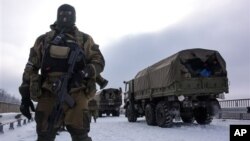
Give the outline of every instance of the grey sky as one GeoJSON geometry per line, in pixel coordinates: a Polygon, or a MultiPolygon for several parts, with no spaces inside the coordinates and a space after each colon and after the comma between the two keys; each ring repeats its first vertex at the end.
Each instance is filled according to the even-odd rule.
{"type": "MultiPolygon", "coordinates": [[[[87,21],[78,21],[81,19],[85,19],[83,11],[79,17],[80,6],[75,3],[71,4],[76,7],[77,18],[79,25],[84,24],[84,26],[78,26],[81,30],[92,35],[94,39],[100,46],[106,61],[106,67],[103,74],[109,81],[108,87],[121,87],[124,89],[123,81],[132,79],[138,71],[158,61],[183,49],[194,48],[205,48],[218,50],[226,60],[230,83],[230,93],[225,97],[229,99],[236,98],[250,98],[250,47],[250,4],[248,0],[222,0],[218,1],[214,0],[210,1],[203,0],[199,1],[194,0],[190,0],[193,4],[191,10],[185,17],[169,25],[158,19],[151,18],[149,14],[149,19],[153,19],[157,22],[162,22],[161,28],[157,28],[143,32],[137,31],[133,24],[140,28],[140,24],[146,28],[151,27],[145,23],[139,23],[140,17],[131,21],[123,22],[118,28],[111,24],[117,21],[112,17],[107,17],[109,24],[101,27],[102,23],[104,24],[102,12],[105,13],[104,9],[97,10],[98,14],[93,13],[96,19],[102,19],[102,21],[94,21],[100,24],[92,24],[87,21]],[[128,30],[117,30],[120,28],[125,27],[128,25],[128,30]],[[109,35],[107,29],[111,31],[109,35]],[[95,27],[99,29],[96,32],[95,27]]],[[[19,96],[17,89],[21,82],[21,76],[28,57],[29,48],[33,45],[36,38],[49,30],[49,25],[55,21],[57,8],[62,2],[55,2],[45,8],[46,2],[39,1],[25,0],[22,3],[17,0],[3,0],[1,3],[1,36],[0,78],[0,87],[14,95],[19,96]]],[[[125,12],[123,16],[130,16],[131,12],[125,12]]],[[[170,15],[159,14],[164,19],[170,15]]],[[[150,10],[158,9],[159,4],[154,7],[150,10]]],[[[152,22],[150,25],[159,25],[152,22]]],[[[178,5],[173,4],[177,9],[178,5]]],[[[143,3],[140,7],[143,9],[143,3]]],[[[133,12],[136,14],[139,10],[133,12]]],[[[186,2],[182,4],[188,5],[186,2]]],[[[185,9],[185,7],[180,8],[185,9]]]]}
{"type": "Polygon", "coordinates": [[[122,80],[129,80],[133,78],[138,71],[154,63],[183,49],[192,48],[201,48],[214,49],[219,51],[227,62],[227,66],[230,84],[230,93],[225,97],[230,99],[235,98],[249,98],[250,96],[250,50],[249,46],[250,44],[250,6],[248,1],[238,1],[232,2],[220,8],[210,10],[200,11],[179,23],[158,32],[132,36],[128,35],[116,43],[111,45],[112,51],[108,50],[104,52],[106,60],[108,63],[104,75],[113,80],[114,84],[122,85],[122,80]]]}

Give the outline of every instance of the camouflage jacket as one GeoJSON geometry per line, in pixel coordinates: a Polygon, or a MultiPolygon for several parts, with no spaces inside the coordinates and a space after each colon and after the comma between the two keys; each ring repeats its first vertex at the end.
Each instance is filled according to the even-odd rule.
{"type": "MultiPolygon", "coordinates": [[[[95,85],[95,80],[96,76],[100,74],[103,70],[105,65],[105,61],[99,49],[95,44],[91,36],[82,32],[77,29],[77,27],[74,27],[74,31],[72,31],[71,35],[75,38],[80,47],[84,50],[87,65],[91,65],[95,71],[95,75],[93,78],[89,79],[87,83],[85,82],[81,84],[79,88],[78,88],[74,90],[82,89],[89,90],[84,92],[89,93],[95,93],[96,90],[95,85]],[[83,35],[87,39],[83,40],[83,35]]],[[[37,38],[34,45],[30,50],[29,58],[23,73],[23,81],[19,89],[20,91],[20,88],[27,88],[31,89],[30,87],[35,79],[38,79],[38,73],[41,68],[42,59],[44,54],[45,49],[52,36],[55,34],[55,31],[52,27],[52,30],[42,35],[37,38]]],[[[59,74],[54,74],[52,75],[42,79],[43,80],[40,85],[44,89],[51,91],[52,87],[52,81],[53,81],[59,77],[59,74]]],[[[24,93],[20,92],[22,96],[27,95],[28,95],[28,93],[24,93]]]]}

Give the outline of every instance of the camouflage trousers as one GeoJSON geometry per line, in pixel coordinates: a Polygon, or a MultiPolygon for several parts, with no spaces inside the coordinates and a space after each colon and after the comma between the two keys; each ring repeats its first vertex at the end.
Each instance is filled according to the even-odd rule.
{"type": "Polygon", "coordinates": [[[89,110],[90,118],[90,123],[93,116],[93,118],[95,123],[98,115],[98,111],[96,110],[89,110]]]}
{"type": "Polygon", "coordinates": [[[63,122],[66,126],[66,127],[70,134],[72,139],[72,141],[91,141],[91,139],[88,135],[88,133],[90,129],[90,122],[88,108],[88,100],[89,100],[83,91],[80,90],[71,94],[71,97],[75,100],[76,104],[73,108],[68,107],[66,103],[63,106],[63,113],[58,122],[53,126],[52,131],[48,132],[48,118],[52,111],[56,98],[54,94],[48,91],[44,91],[41,97],[39,97],[35,115],[35,120],[37,124],[36,128],[38,137],[38,141],[54,141],[58,129],[59,129],[63,122]]]}

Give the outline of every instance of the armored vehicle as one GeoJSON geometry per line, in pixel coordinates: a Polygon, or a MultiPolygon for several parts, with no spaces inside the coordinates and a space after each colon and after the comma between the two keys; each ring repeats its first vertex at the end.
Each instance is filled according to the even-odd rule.
{"type": "Polygon", "coordinates": [[[113,88],[106,88],[108,89],[104,89],[96,93],[95,97],[93,98],[97,101],[98,109],[98,113],[99,117],[102,117],[102,113],[103,114],[105,113],[108,117],[111,113],[112,115],[113,116],[119,116],[120,114],[120,107],[122,103],[122,92],[121,88],[117,89],[113,88]]]}
{"type": "Polygon", "coordinates": [[[212,121],[213,117],[220,108],[217,98],[223,98],[224,93],[228,93],[228,81],[226,67],[226,63],[218,51],[203,49],[190,49],[181,51],[146,68],[137,73],[134,79],[128,81],[124,81],[125,85],[125,103],[124,107],[126,110],[126,116],[129,122],[136,122],[137,118],[144,116],[148,125],[157,125],[161,127],[170,127],[173,123],[173,119],[182,119],[183,122],[188,123],[193,123],[195,119],[198,124],[208,124],[212,121]]]}

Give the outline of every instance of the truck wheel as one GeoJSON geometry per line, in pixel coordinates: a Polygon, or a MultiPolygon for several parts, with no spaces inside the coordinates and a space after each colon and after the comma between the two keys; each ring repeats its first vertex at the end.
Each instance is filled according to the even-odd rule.
{"type": "Polygon", "coordinates": [[[125,117],[127,117],[127,111],[128,111],[126,107],[125,112],[125,117]]]}
{"type": "Polygon", "coordinates": [[[194,118],[193,111],[191,108],[185,108],[181,110],[181,114],[180,115],[182,119],[183,122],[186,123],[193,123],[194,122],[194,118]]]}
{"type": "Polygon", "coordinates": [[[113,117],[116,116],[116,112],[114,111],[112,111],[112,115],[113,117]]]}
{"type": "Polygon", "coordinates": [[[155,106],[152,104],[147,104],[145,109],[145,113],[146,121],[148,125],[156,125],[155,109],[155,106]]]}
{"type": "Polygon", "coordinates": [[[221,109],[220,105],[217,99],[211,99],[207,104],[209,114],[213,116],[216,116],[219,112],[221,109]]]}
{"type": "Polygon", "coordinates": [[[135,112],[132,106],[131,105],[130,103],[127,108],[127,117],[129,122],[136,122],[137,121],[137,117],[135,112]]]}
{"type": "Polygon", "coordinates": [[[209,113],[207,108],[203,107],[198,107],[194,109],[194,115],[195,119],[198,124],[210,124],[213,118],[209,113]]]}
{"type": "Polygon", "coordinates": [[[158,126],[163,127],[170,127],[173,123],[173,118],[166,103],[164,102],[159,102],[156,107],[156,122],[158,126]]]}
{"type": "Polygon", "coordinates": [[[119,111],[112,111],[112,116],[119,117],[120,114],[119,111]]]}
{"type": "Polygon", "coordinates": [[[120,110],[116,111],[116,116],[119,117],[120,115],[120,111],[118,111],[120,110]]]}
{"type": "Polygon", "coordinates": [[[99,117],[102,117],[102,112],[99,111],[98,114],[99,117]]]}

